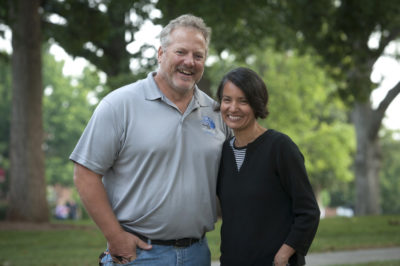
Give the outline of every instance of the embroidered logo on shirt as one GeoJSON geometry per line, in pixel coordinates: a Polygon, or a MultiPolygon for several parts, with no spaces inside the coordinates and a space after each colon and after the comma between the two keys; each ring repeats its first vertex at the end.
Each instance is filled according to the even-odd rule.
{"type": "Polygon", "coordinates": [[[205,132],[214,135],[216,133],[215,130],[215,124],[213,120],[209,117],[207,116],[203,116],[202,119],[201,123],[205,132]]]}

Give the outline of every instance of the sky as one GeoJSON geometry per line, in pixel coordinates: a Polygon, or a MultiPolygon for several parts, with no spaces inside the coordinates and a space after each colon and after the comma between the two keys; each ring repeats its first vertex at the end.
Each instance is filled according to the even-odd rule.
{"type": "MultiPolygon", "coordinates": [[[[385,97],[389,89],[393,87],[396,83],[400,81],[400,60],[396,60],[391,56],[397,51],[400,55],[400,45],[392,42],[385,51],[386,56],[379,58],[375,65],[370,79],[375,82],[381,81],[379,88],[375,89],[371,95],[373,107],[376,108],[381,100],[385,97]]],[[[161,26],[157,25],[153,25],[149,20],[142,27],[140,31],[135,34],[135,40],[139,40],[128,45],[127,49],[133,53],[138,51],[142,44],[147,44],[154,45],[157,49],[159,45],[158,35],[161,30],[161,26]]],[[[88,63],[84,58],[76,58],[74,59],[67,54],[60,46],[52,45],[49,51],[55,56],[56,60],[64,60],[65,63],[63,71],[64,75],[75,76],[79,76],[82,72],[83,69],[88,63]]],[[[388,129],[400,130],[400,95],[398,95],[388,108],[383,123],[388,129]]],[[[5,40],[0,37],[0,50],[5,50],[11,53],[11,46],[10,42],[11,34],[8,30],[5,40]]],[[[373,47],[377,45],[378,39],[373,36],[369,42],[369,46],[373,47]]],[[[151,54],[147,56],[152,56],[151,54]]]]}

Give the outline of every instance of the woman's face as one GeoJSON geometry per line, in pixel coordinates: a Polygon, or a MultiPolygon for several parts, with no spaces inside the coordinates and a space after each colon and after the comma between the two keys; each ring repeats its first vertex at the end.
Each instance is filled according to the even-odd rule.
{"type": "Polygon", "coordinates": [[[220,110],[221,110],[222,117],[225,123],[236,132],[245,130],[256,123],[254,112],[249,103],[243,91],[230,81],[227,81],[223,88],[220,110]]]}

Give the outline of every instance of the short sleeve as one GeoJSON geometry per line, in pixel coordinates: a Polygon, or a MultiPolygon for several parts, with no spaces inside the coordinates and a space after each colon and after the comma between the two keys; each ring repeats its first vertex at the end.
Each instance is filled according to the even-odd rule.
{"type": "Polygon", "coordinates": [[[82,165],[99,174],[104,175],[109,168],[110,168],[117,157],[122,144],[124,130],[121,124],[122,117],[118,117],[117,111],[110,103],[105,100],[102,100],[97,107],[71,155],[70,156],[70,160],[82,165]]]}

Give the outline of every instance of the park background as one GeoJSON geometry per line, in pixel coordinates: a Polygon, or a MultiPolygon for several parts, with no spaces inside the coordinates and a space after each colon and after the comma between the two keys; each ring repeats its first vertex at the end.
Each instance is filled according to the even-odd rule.
{"type": "MultiPolygon", "coordinates": [[[[353,228],[349,223],[360,229],[355,246],[339,245],[331,238],[325,249],[352,248],[399,245],[400,203],[400,131],[399,104],[400,6],[396,0],[374,1],[337,0],[313,1],[188,1],[141,0],[137,1],[117,0],[64,0],[28,1],[0,1],[0,220],[19,226],[9,228],[0,239],[0,244],[7,246],[15,239],[20,239],[19,243],[28,244],[30,238],[22,239],[18,231],[28,224],[38,225],[49,224],[49,230],[62,222],[87,232],[86,226],[92,226],[73,186],[73,166],[68,158],[99,100],[110,91],[144,77],[150,71],[156,69],[157,33],[171,19],[186,12],[201,16],[213,31],[205,75],[198,86],[211,96],[215,95],[216,87],[223,74],[237,66],[249,66],[262,76],[270,93],[270,115],[262,124],[286,133],[298,144],[306,159],[306,165],[313,188],[324,216],[321,228],[330,228],[323,223],[336,225],[338,230],[353,228]],[[67,201],[77,209],[72,216],[56,216],[57,205],[67,207],[67,201]],[[362,233],[371,235],[370,242],[362,238],[362,233]],[[363,227],[363,221],[376,223],[363,227]],[[383,235],[389,242],[379,241],[383,235]],[[348,217],[329,218],[337,215],[348,217]],[[60,220],[69,218],[73,221],[60,220]]],[[[0,262],[12,261],[7,249],[0,249],[0,262]]],[[[97,234],[96,247],[104,246],[104,239],[97,234]]],[[[324,233],[319,229],[316,240],[324,233]]]]}

